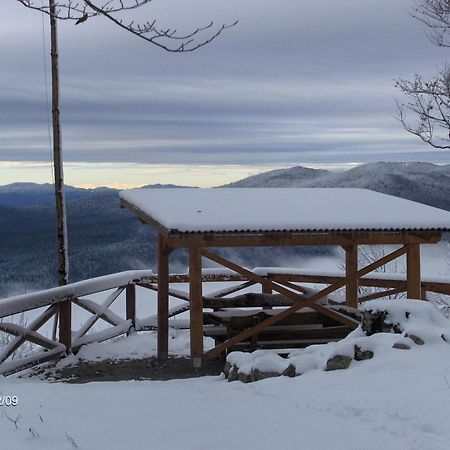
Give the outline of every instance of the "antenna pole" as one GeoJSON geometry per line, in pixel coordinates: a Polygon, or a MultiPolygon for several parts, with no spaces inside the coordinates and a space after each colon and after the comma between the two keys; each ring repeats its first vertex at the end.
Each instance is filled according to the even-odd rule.
{"type": "Polygon", "coordinates": [[[61,135],[59,101],[59,79],[58,56],[57,31],[57,24],[55,4],[55,0],[49,0],[50,21],[51,33],[51,61],[52,83],[52,111],[53,133],[53,153],[56,209],[57,231],[58,278],[59,284],[65,286],[68,282],[68,256],[67,233],[66,215],[64,191],[64,181],[62,155],[61,135]]]}

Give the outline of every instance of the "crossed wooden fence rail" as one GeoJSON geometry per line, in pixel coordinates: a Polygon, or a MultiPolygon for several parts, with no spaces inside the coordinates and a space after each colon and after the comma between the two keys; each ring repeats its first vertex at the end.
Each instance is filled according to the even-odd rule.
{"type": "MultiPolygon", "coordinates": [[[[158,290],[158,276],[150,271],[128,271],[74,283],[64,286],[8,298],[0,300],[0,331],[11,336],[8,343],[0,349],[0,374],[8,375],[79,350],[81,346],[91,343],[104,341],[134,331],[156,330],[157,326],[157,315],[141,319],[136,317],[136,286],[140,286],[154,291],[158,290]],[[68,330],[57,338],[56,327],[59,309],[62,304],[74,304],[91,314],[78,330],[73,330],[71,322],[68,330]],[[46,308],[27,325],[19,325],[9,318],[14,315],[36,310],[46,308]],[[18,359],[14,357],[17,350],[27,342],[40,346],[43,349],[18,359]],[[113,304],[125,291],[125,319],[110,309],[113,304]],[[53,334],[51,338],[38,331],[53,318],[54,319],[53,334]],[[93,327],[100,319],[111,326],[100,331],[92,331],[93,327]],[[101,302],[88,297],[105,291],[107,297],[101,302]],[[63,335],[70,336],[69,342],[63,342],[63,335]]],[[[257,269],[244,275],[233,272],[204,270],[202,276],[202,282],[233,282],[230,286],[209,294],[202,299],[204,308],[220,309],[230,307],[263,306],[288,306],[280,314],[287,314],[290,309],[295,308],[289,300],[288,289],[304,291],[308,289],[297,283],[306,283],[335,285],[340,283],[345,284],[345,274],[317,274],[309,272],[293,271],[289,272],[278,269],[257,269]],[[226,298],[228,296],[260,283],[263,294],[259,297],[252,297],[250,304],[245,296],[226,298]],[[264,294],[265,282],[274,282],[285,287],[287,296],[264,294]]],[[[360,297],[360,302],[406,292],[407,284],[401,275],[373,273],[359,279],[359,285],[383,289],[360,297]]],[[[450,296],[450,282],[443,279],[434,278],[421,280],[422,298],[426,299],[428,291],[450,296]]],[[[189,293],[182,290],[170,288],[168,295],[186,302],[169,310],[169,317],[173,317],[189,310],[189,293]]],[[[232,344],[248,337],[245,331],[231,343],[219,345],[209,352],[215,355],[224,351],[232,344]]],[[[189,276],[185,274],[174,274],[169,277],[170,283],[189,283],[189,276]]]]}

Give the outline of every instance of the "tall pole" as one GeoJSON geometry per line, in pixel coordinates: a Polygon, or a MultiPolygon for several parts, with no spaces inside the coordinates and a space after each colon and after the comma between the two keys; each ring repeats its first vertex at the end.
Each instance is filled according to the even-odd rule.
{"type": "Polygon", "coordinates": [[[64,285],[68,283],[68,254],[67,235],[66,214],[64,192],[64,182],[62,156],[61,133],[60,122],[59,99],[59,80],[58,57],[57,30],[57,23],[55,5],[55,0],[49,0],[51,36],[51,61],[52,83],[52,111],[53,135],[54,184],[55,188],[57,231],[58,278],[59,284],[64,285]]]}
{"type": "MultiPolygon", "coordinates": [[[[53,154],[56,208],[57,233],[58,280],[60,285],[66,285],[68,282],[68,254],[67,235],[66,214],[64,194],[64,184],[62,154],[59,102],[59,80],[58,57],[57,32],[57,24],[55,2],[54,0],[49,0],[50,23],[51,33],[51,57],[52,79],[52,111],[53,133],[53,154]]],[[[59,303],[58,308],[59,315],[55,316],[55,322],[59,317],[59,342],[65,345],[67,354],[71,352],[71,300],[59,303]]]]}

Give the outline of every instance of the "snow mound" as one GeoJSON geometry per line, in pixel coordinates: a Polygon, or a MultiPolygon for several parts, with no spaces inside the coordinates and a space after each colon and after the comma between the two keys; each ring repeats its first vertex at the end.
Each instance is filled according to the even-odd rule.
{"type": "Polygon", "coordinates": [[[312,346],[292,352],[285,359],[274,351],[256,351],[252,353],[233,352],[228,355],[225,368],[225,374],[229,381],[240,380],[244,382],[256,381],[267,378],[284,375],[292,377],[301,375],[315,370],[330,371],[352,367],[362,364],[369,364],[369,360],[375,359],[380,363],[384,358],[391,361],[393,356],[397,358],[405,357],[408,352],[417,353],[431,351],[431,347],[442,346],[450,353],[450,323],[435,305],[429,302],[405,299],[395,300],[375,300],[365,303],[362,307],[364,316],[362,324],[341,341],[312,346]],[[384,332],[368,332],[373,328],[366,324],[370,321],[375,322],[384,332]]]}

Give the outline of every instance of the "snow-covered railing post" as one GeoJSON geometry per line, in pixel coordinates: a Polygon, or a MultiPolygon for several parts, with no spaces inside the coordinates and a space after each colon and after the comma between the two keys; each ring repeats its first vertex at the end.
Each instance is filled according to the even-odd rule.
{"type": "Polygon", "coordinates": [[[69,298],[68,300],[64,301],[59,304],[59,342],[65,346],[67,354],[71,353],[72,345],[72,300],[69,298]]]}
{"type": "Polygon", "coordinates": [[[131,324],[130,331],[134,331],[136,322],[136,288],[134,284],[129,284],[126,288],[126,320],[130,320],[131,324]]]}

